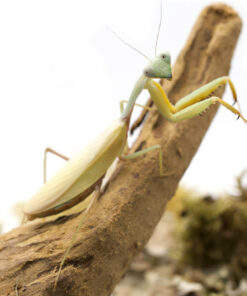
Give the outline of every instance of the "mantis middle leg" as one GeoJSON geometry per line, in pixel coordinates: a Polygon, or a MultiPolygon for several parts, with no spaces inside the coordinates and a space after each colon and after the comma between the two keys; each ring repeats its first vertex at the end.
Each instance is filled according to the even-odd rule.
{"type": "Polygon", "coordinates": [[[123,155],[119,158],[122,159],[133,159],[143,155],[151,151],[158,149],[159,151],[159,164],[160,176],[165,176],[164,172],[163,171],[163,156],[161,146],[160,144],[155,144],[157,145],[152,146],[136,152],[127,155],[123,155]]]}

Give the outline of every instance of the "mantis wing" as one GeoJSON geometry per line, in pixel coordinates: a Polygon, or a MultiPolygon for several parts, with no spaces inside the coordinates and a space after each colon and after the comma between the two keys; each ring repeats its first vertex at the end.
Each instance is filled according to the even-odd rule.
{"type": "Polygon", "coordinates": [[[126,141],[127,131],[127,127],[125,121],[118,119],[101,134],[91,142],[79,153],[70,159],[61,170],[50,179],[30,200],[24,207],[24,213],[31,219],[37,217],[41,217],[53,214],[62,211],[67,208],[72,206],[90,194],[94,189],[95,185],[99,183],[115,158],[121,154],[126,141]]]}

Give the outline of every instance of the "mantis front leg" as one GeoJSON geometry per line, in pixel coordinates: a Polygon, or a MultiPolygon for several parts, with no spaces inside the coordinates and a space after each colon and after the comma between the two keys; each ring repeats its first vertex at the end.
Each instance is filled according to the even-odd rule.
{"type": "Polygon", "coordinates": [[[168,120],[174,122],[178,122],[187,119],[192,118],[200,114],[208,108],[212,104],[218,102],[232,112],[240,117],[247,123],[247,120],[242,116],[241,112],[229,104],[224,101],[220,98],[214,96],[210,97],[210,95],[220,86],[229,83],[233,96],[235,102],[237,102],[237,98],[235,89],[229,77],[221,77],[216,79],[202,87],[194,91],[188,95],[178,101],[175,105],[171,104],[162,87],[156,82],[151,79],[147,81],[146,86],[154,102],[162,116],[168,120]]]}
{"type": "Polygon", "coordinates": [[[183,109],[186,107],[206,99],[207,98],[209,98],[212,94],[214,92],[221,86],[224,85],[229,84],[233,97],[234,101],[234,105],[237,101],[237,96],[235,88],[231,80],[228,76],[224,76],[216,79],[197,89],[188,95],[178,101],[175,105],[175,110],[178,111],[183,109]]]}

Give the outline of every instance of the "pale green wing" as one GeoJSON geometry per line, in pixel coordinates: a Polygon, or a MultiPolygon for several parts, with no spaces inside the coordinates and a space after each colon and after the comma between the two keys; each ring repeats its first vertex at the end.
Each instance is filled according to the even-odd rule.
{"type": "Polygon", "coordinates": [[[37,215],[42,212],[46,212],[50,209],[58,207],[68,202],[75,197],[85,191],[98,181],[105,173],[115,158],[121,154],[126,140],[127,128],[125,122],[118,119],[111,125],[100,135],[86,146],[82,151],[68,161],[63,168],[48,181],[30,200],[24,207],[24,212],[28,215],[37,215]]]}

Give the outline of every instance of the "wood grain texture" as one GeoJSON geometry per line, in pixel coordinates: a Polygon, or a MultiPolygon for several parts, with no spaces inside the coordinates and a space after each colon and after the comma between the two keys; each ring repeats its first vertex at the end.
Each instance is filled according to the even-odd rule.
{"type": "MultiPolygon", "coordinates": [[[[155,108],[149,113],[138,138],[131,151],[150,146],[158,143],[162,145],[164,160],[164,167],[168,177],[159,177],[158,152],[154,151],[140,158],[120,163],[115,177],[111,182],[104,195],[92,207],[72,249],[66,262],[58,284],[57,291],[52,291],[57,269],[63,254],[78,223],[81,215],[74,215],[43,223],[29,223],[1,236],[0,249],[0,295],[16,295],[15,286],[18,285],[19,296],[36,295],[106,296],[110,294],[118,281],[122,278],[133,258],[143,247],[147,242],[164,211],[166,203],[173,195],[182,176],[197,150],[217,109],[216,104],[204,114],[195,118],[178,123],[170,123],[161,118],[155,108]]],[[[228,74],[232,56],[241,28],[241,21],[238,15],[228,6],[221,4],[214,4],[204,9],[198,19],[173,69],[173,81],[164,83],[166,91],[173,102],[209,81],[217,77],[228,74]]],[[[222,96],[223,88],[218,91],[217,95],[222,96]]]]}

